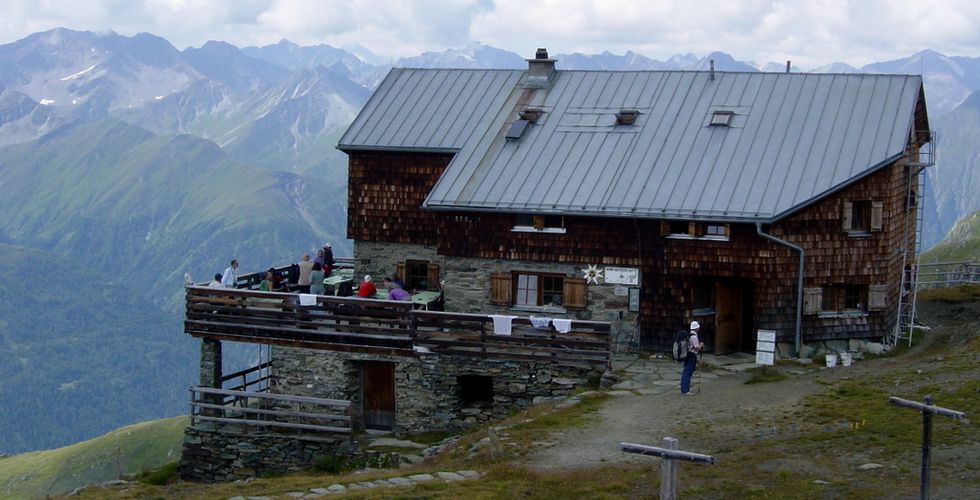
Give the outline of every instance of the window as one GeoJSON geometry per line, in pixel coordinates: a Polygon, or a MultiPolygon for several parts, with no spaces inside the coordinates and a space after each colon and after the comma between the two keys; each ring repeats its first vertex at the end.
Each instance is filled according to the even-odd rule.
{"type": "Polygon", "coordinates": [[[693,315],[698,316],[709,315],[714,314],[714,299],[715,287],[713,281],[704,281],[696,284],[693,292],[694,306],[693,315]]]}
{"type": "Polygon", "coordinates": [[[634,125],[639,114],[639,111],[634,109],[624,109],[617,112],[616,117],[616,121],[617,125],[634,125]]]}
{"type": "Polygon", "coordinates": [[[523,273],[518,273],[515,283],[515,305],[530,306],[561,306],[563,302],[563,276],[523,273]]]}
{"type": "Polygon", "coordinates": [[[493,380],[491,376],[468,375],[457,376],[457,395],[460,403],[463,407],[482,406],[492,404],[494,395],[493,384],[493,380]]]}
{"type": "Polygon", "coordinates": [[[569,309],[584,309],[586,305],[587,283],[584,279],[568,277],[560,274],[522,271],[492,273],[490,283],[490,303],[502,306],[512,306],[520,308],[540,308],[545,307],[569,309]]]}
{"type": "Polygon", "coordinates": [[[702,239],[724,241],[728,241],[730,234],[730,225],[728,224],[713,222],[702,222],[680,221],[675,220],[673,221],[662,221],[662,235],[669,238],[678,239],[702,239]]]}
{"type": "Polygon", "coordinates": [[[855,200],[853,201],[845,201],[843,204],[842,216],[843,230],[853,236],[862,236],[867,235],[871,232],[881,230],[883,226],[883,203],[866,200],[855,200]]]}
{"type": "Polygon", "coordinates": [[[710,126],[730,126],[732,119],[735,113],[731,111],[714,111],[711,117],[710,126]]]}
{"type": "Polygon", "coordinates": [[[407,290],[437,290],[440,277],[439,273],[440,267],[437,263],[421,260],[410,260],[398,262],[396,273],[403,281],[407,290]]]}
{"type": "Polygon", "coordinates": [[[821,312],[826,313],[838,313],[864,311],[867,310],[867,291],[868,287],[865,285],[828,285],[821,288],[821,312]]]}
{"type": "Polygon", "coordinates": [[[514,225],[511,231],[518,232],[538,232],[565,233],[564,220],[563,216],[559,215],[542,215],[518,214],[514,216],[514,225]]]}

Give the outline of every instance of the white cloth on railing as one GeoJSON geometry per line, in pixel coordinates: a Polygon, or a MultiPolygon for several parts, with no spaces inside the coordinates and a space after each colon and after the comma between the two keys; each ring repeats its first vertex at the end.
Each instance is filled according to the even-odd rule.
{"type": "Polygon", "coordinates": [[[299,294],[299,302],[301,306],[315,306],[317,302],[317,296],[314,294],[299,294]]]}
{"type": "Polygon", "coordinates": [[[537,329],[548,329],[551,322],[551,318],[545,317],[538,317],[530,316],[529,319],[533,327],[537,329]]]}
{"type": "Polygon", "coordinates": [[[552,322],[556,330],[561,333],[566,333],[570,332],[572,320],[568,319],[562,319],[554,318],[552,322]]]}
{"type": "Polygon", "coordinates": [[[518,316],[502,315],[489,315],[493,322],[495,335],[511,335],[512,331],[512,320],[518,316]]]}

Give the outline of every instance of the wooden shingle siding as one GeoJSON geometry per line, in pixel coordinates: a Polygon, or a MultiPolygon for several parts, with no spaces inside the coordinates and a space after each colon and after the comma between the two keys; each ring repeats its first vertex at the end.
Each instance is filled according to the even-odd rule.
{"type": "Polygon", "coordinates": [[[444,171],[453,156],[446,154],[389,153],[357,152],[350,154],[348,186],[348,222],[347,237],[354,240],[431,244],[436,244],[436,215],[420,208],[428,193],[444,171]]]}
{"type": "MultiPolygon", "coordinates": [[[[450,155],[357,152],[350,154],[348,237],[363,241],[422,244],[435,247],[439,256],[565,263],[639,268],[641,273],[640,325],[643,346],[662,350],[669,346],[671,333],[690,321],[697,281],[709,279],[736,279],[751,284],[754,297],[754,328],[776,329],[779,341],[791,341],[794,335],[798,253],[758,236],[754,224],[730,224],[727,241],[668,238],[669,222],[653,219],[609,218],[565,215],[563,233],[512,231],[515,214],[434,212],[421,209],[421,203],[450,160],[450,155]]],[[[876,285],[874,299],[883,306],[854,317],[827,317],[815,314],[803,316],[804,341],[846,338],[876,338],[888,333],[895,323],[906,217],[914,234],[915,206],[906,212],[907,170],[900,161],[870,175],[837,193],[763,228],[767,233],[805,248],[805,288],[812,289],[830,285],[868,285],[876,285]],[[859,237],[841,230],[848,200],[870,200],[873,204],[872,227],[881,227],[859,237]]],[[[496,305],[512,303],[511,273],[493,274],[488,300],[496,305]]],[[[821,305],[811,299],[806,304],[808,313],[821,305]]]]}

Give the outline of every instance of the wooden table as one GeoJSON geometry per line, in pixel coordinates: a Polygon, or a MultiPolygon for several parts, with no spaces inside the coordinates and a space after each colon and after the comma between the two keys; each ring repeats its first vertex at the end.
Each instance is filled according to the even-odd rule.
{"type": "Polygon", "coordinates": [[[428,310],[429,306],[439,298],[441,292],[427,291],[421,291],[411,296],[412,304],[422,309],[428,310]]]}

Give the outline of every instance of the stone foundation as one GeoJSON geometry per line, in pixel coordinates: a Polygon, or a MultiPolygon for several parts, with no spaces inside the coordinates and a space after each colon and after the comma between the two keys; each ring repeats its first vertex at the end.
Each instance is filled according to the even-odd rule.
{"type": "Polygon", "coordinates": [[[452,312],[491,314],[529,315],[611,322],[614,348],[617,352],[634,338],[638,313],[628,311],[628,286],[601,283],[588,285],[587,306],[584,310],[566,310],[560,307],[536,308],[522,308],[494,305],[489,302],[490,278],[493,273],[520,270],[559,274],[580,279],[583,275],[582,268],[587,267],[585,262],[544,262],[456,257],[448,258],[438,254],[435,247],[411,244],[354,241],[355,276],[362,277],[365,273],[378,277],[394,273],[399,263],[407,259],[428,261],[440,265],[440,278],[445,281],[445,310],[452,312]]]}
{"type": "Polygon", "coordinates": [[[505,417],[511,409],[529,406],[534,403],[565,396],[577,386],[599,380],[604,369],[584,366],[559,366],[548,362],[506,360],[432,354],[420,354],[416,357],[386,356],[293,348],[277,347],[273,350],[273,375],[276,379],[275,393],[351,400],[356,426],[358,422],[363,399],[360,372],[362,363],[368,360],[394,363],[395,421],[393,432],[398,435],[413,434],[431,431],[451,431],[505,417]],[[489,377],[492,385],[492,394],[480,393],[463,393],[468,380],[472,386],[473,379],[459,379],[466,376],[489,377]]]}
{"type": "Polygon", "coordinates": [[[355,451],[345,436],[340,436],[335,440],[324,439],[308,440],[269,434],[232,432],[226,427],[205,429],[188,427],[185,431],[182,457],[179,468],[179,477],[184,480],[210,482],[226,482],[271,473],[295,472],[312,467],[317,460],[324,457],[334,457],[347,461],[357,461],[359,465],[382,468],[398,465],[399,456],[387,453],[355,451]]]}

